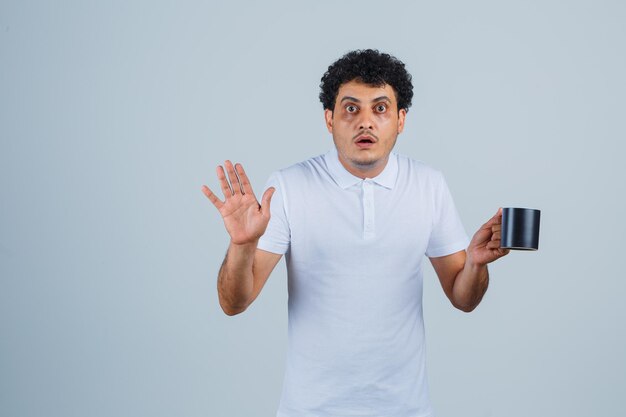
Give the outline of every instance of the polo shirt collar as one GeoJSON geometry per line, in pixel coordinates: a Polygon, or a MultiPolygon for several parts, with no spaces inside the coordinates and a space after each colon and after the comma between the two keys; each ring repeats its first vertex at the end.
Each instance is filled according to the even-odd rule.
{"type": "MultiPolygon", "coordinates": [[[[357,184],[364,180],[355,176],[345,169],[339,160],[337,151],[334,146],[324,157],[328,168],[331,175],[335,181],[341,188],[346,189],[356,184],[357,184]]],[[[391,152],[386,165],[382,172],[371,180],[377,184],[389,189],[393,188],[396,182],[398,174],[398,166],[397,155],[393,152],[391,152]]]]}

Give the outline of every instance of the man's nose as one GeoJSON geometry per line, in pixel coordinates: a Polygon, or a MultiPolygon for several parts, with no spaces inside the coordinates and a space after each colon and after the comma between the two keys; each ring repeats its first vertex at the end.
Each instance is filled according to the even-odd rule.
{"type": "Polygon", "coordinates": [[[373,115],[371,111],[362,111],[360,115],[361,116],[358,122],[359,122],[359,130],[371,130],[374,128],[374,124],[373,115]]]}

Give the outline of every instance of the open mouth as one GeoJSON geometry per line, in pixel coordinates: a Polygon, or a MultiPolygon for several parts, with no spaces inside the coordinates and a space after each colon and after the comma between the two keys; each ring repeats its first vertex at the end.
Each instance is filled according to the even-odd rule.
{"type": "Polygon", "coordinates": [[[372,147],[373,147],[376,142],[373,138],[367,137],[361,137],[363,138],[358,138],[355,142],[356,146],[362,149],[368,149],[372,147]]]}
{"type": "Polygon", "coordinates": [[[362,131],[353,137],[354,144],[358,147],[362,149],[368,149],[374,146],[378,142],[378,138],[373,134],[367,131],[362,131]]]}

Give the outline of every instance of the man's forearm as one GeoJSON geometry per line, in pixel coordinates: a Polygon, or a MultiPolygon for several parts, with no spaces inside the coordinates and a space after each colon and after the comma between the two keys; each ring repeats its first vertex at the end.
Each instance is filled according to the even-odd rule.
{"type": "Polygon", "coordinates": [[[218,293],[220,304],[225,313],[229,315],[237,314],[245,310],[253,293],[253,268],[254,258],[257,246],[257,241],[252,243],[241,245],[230,243],[227,253],[218,275],[218,293]]]}
{"type": "Polygon", "coordinates": [[[468,257],[463,268],[458,274],[455,280],[453,288],[453,299],[456,307],[466,312],[469,312],[475,309],[481,301],[488,287],[489,279],[489,274],[487,265],[475,265],[468,257]]]}

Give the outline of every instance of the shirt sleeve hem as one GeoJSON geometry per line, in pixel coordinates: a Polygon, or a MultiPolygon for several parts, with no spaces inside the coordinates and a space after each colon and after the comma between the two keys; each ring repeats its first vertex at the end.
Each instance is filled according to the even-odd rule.
{"type": "Polygon", "coordinates": [[[258,243],[257,248],[265,251],[281,255],[284,255],[287,251],[288,246],[283,245],[274,243],[261,239],[258,243]]]}
{"type": "Polygon", "coordinates": [[[439,257],[450,255],[465,249],[467,248],[469,242],[467,238],[457,241],[457,242],[433,249],[426,252],[426,256],[430,258],[439,257]]]}

